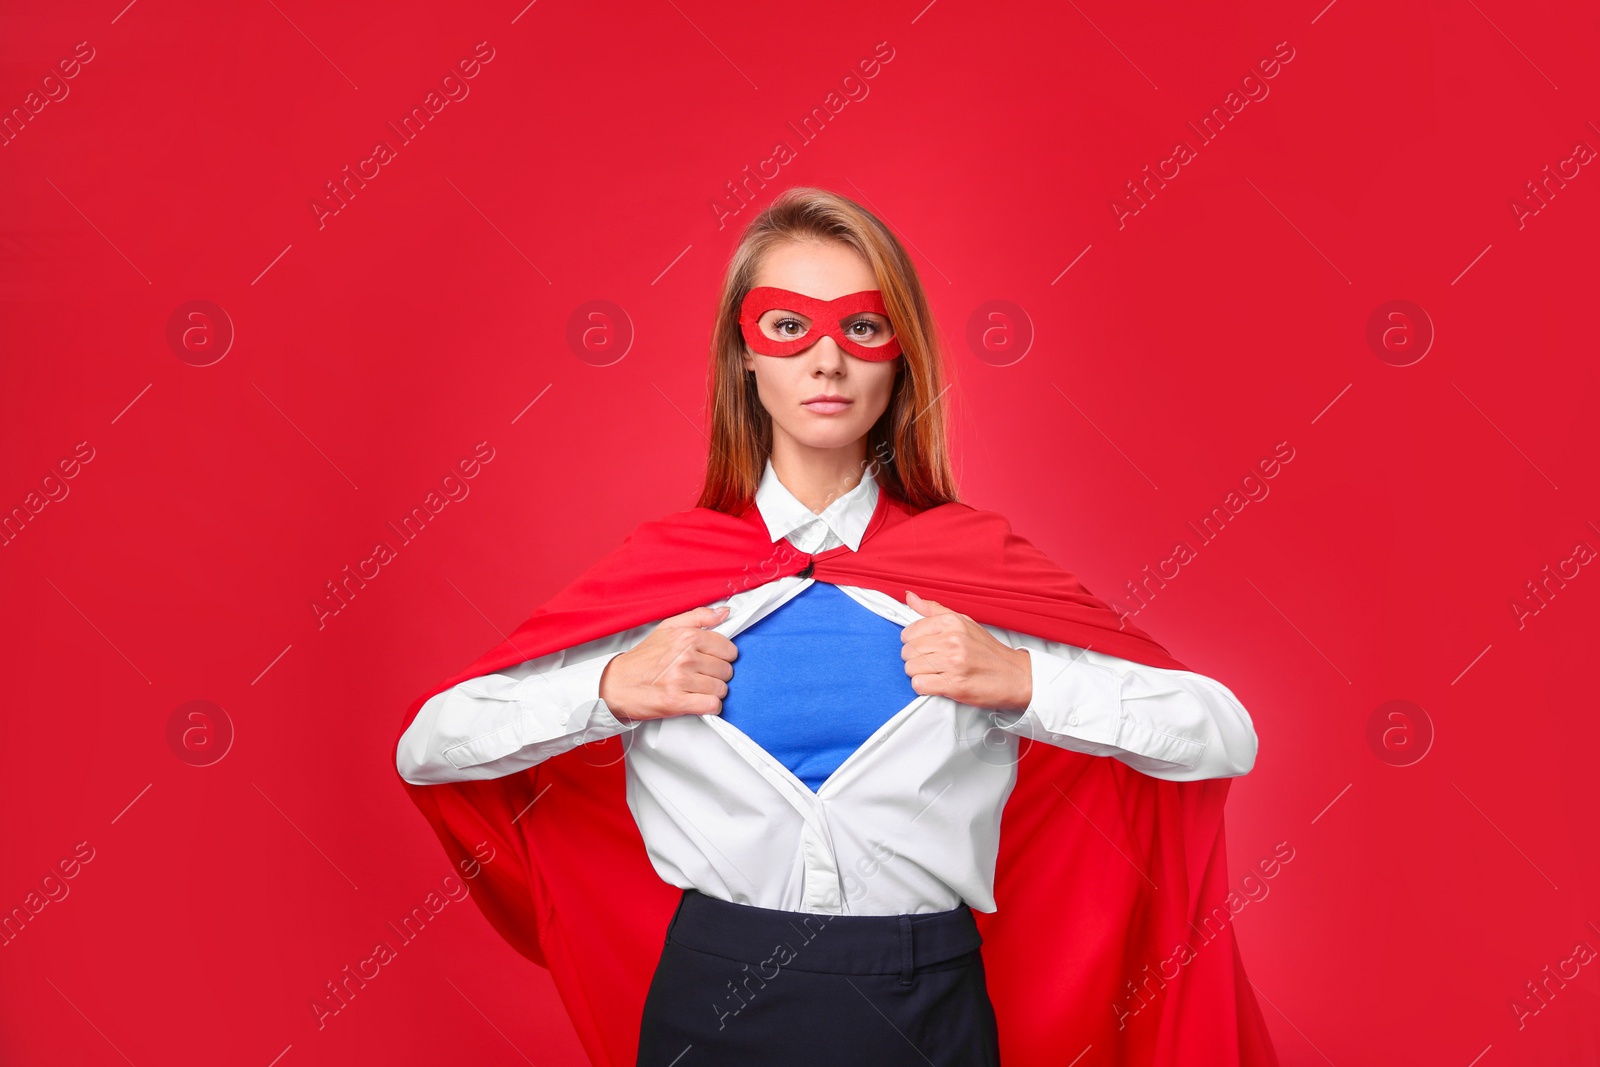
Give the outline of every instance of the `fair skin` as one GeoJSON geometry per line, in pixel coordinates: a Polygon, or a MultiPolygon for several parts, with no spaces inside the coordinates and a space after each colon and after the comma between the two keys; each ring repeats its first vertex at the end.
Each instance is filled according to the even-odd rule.
{"type": "MultiPolygon", "coordinates": [[[[888,406],[902,356],[882,361],[863,360],[845,351],[830,337],[822,336],[796,356],[770,357],[744,349],[743,366],[755,372],[758,395],[773,424],[771,463],[780,482],[815,514],[858,484],[867,461],[868,432],[888,406]]],[[[686,714],[720,714],[738,652],[733,640],[711,629],[728,618],[728,607],[699,607],[664,620],[635,648],[612,658],[602,675],[599,695],[618,718],[647,719],[686,714]]],[[[902,629],[902,660],[916,694],[945,696],[976,707],[1015,711],[1025,709],[1032,700],[1031,665],[1028,651],[1006,647],[971,618],[908,590],[905,602],[923,617],[902,629]]],[[[765,255],[753,285],[778,287],[825,300],[879,287],[869,264],[857,251],[839,242],[807,240],[777,245],[765,255]]],[[[763,317],[762,328],[776,338],[799,328],[777,312],[763,317]]]]}

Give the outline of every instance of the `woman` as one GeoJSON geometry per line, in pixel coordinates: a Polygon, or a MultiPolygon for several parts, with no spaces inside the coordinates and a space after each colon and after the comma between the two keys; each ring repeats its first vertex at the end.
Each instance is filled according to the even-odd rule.
{"type": "MultiPolygon", "coordinates": [[[[710,455],[698,508],[641,528],[613,565],[585,575],[470,671],[417,705],[397,750],[397,770],[412,787],[478,787],[574,760],[580,747],[619,736],[625,740],[626,803],[656,875],[678,893],[638,1023],[638,1065],[873,1063],[996,1064],[1001,1040],[973,911],[993,913],[1003,813],[1030,741],[1139,772],[1128,779],[1194,783],[1247,773],[1257,745],[1249,715],[1222,684],[1185,669],[1005,528],[970,525],[977,513],[957,503],[945,440],[942,369],[933,321],[918,277],[898,239],[862,206],[824,190],[789,189],[749,224],[728,268],[712,342],[710,455]],[[1097,650],[984,621],[893,584],[924,580],[998,621],[1036,617],[1060,634],[1091,634],[1097,650]],[[654,603],[678,603],[719,577],[727,595],[663,617],[651,617],[631,589],[679,582],[654,603]],[[606,601],[599,618],[647,620],[612,632],[577,606],[606,601]],[[952,543],[994,536],[998,550],[952,543]],[[558,633],[584,638],[547,651],[558,633]]],[[[579,786],[556,796],[575,811],[559,824],[531,785],[513,797],[466,792],[445,841],[462,851],[490,802],[568,832],[601,786],[579,786]]],[[[558,905],[548,879],[582,877],[551,862],[553,839],[534,834],[514,843],[529,877],[506,893],[551,896],[530,915],[580,907],[576,893],[558,905]]],[[[568,950],[541,927],[536,946],[507,915],[485,907],[504,935],[541,963],[568,950]]],[[[1095,985],[1121,1032],[1142,1021],[1110,978],[1095,985]]],[[[1079,1031],[1131,1051],[1161,1048],[1157,1036],[1118,1038],[1099,1018],[1079,1031]]],[[[1114,976],[1137,965],[1133,962],[1078,969],[1114,976]]],[[[1249,1028],[1253,1005],[1217,1025],[1249,1028]]],[[[448,820],[413,788],[437,829],[448,820]]],[[[562,992],[570,1005],[605,991],[562,992]]],[[[1173,793],[1168,837],[1181,831],[1173,793]]],[[[1145,911],[1130,907],[1121,922],[1146,922],[1145,911]]]]}

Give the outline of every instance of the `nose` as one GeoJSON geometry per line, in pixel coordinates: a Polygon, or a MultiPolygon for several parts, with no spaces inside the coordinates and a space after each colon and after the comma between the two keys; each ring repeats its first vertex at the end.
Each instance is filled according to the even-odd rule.
{"type": "Polygon", "coordinates": [[[848,355],[830,336],[823,336],[813,345],[808,353],[812,361],[812,374],[820,373],[835,377],[844,372],[848,355]]]}

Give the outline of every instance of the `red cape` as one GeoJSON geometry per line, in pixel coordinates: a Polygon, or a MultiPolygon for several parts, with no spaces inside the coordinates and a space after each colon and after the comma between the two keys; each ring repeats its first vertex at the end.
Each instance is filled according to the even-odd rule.
{"type": "MultiPolygon", "coordinates": [[[[1066,1064],[1091,1047],[1083,1067],[1194,1064],[1276,1067],[1277,1061],[1238,952],[1229,910],[1223,815],[1228,779],[1178,783],[1148,777],[1119,761],[1025,741],[1017,783],[1003,812],[993,913],[976,913],[1004,1062],[1013,1067],[1066,1064]]],[[[706,604],[813,564],[818,581],[873,588],[901,600],[907,588],[985,623],[1164,668],[1184,667],[1146,634],[1130,625],[993,513],[955,502],[919,512],[883,490],[858,552],[843,546],[812,557],[771,539],[753,504],[738,517],[699,507],[641,525],[624,543],[536,610],[505,642],[416,700],[404,719],[408,726],[428,698],[469,678],[706,604]]],[[[680,890],[656,875],[626,801],[622,739],[613,737],[562,754],[524,772],[492,780],[405,787],[456,863],[495,850],[472,885],[477,904],[499,933],[528,959],[548,968],[591,1061],[609,1067],[633,1067],[645,997],[680,890]]]]}

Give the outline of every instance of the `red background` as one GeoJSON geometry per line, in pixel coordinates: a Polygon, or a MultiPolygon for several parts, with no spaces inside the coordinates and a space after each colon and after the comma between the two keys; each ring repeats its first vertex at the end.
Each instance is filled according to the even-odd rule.
{"type": "Polygon", "coordinates": [[[1532,2],[1137,5],[812,4],[802,13],[700,0],[604,7],[568,3],[320,6],[297,0],[218,6],[114,1],[12,10],[0,42],[0,107],[10,114],[84,40],[94,55],[0,150],[4,380],[0,507],[70,490],[9,531],[0,555],[5,691],[0,908],[20,907],[81,841],[94,855],[0,950],[0,1061],[10,1064],[582,1063],[548,975],[517,957],[467,903],[454,904],[321,1029],[309,1004],[450,871],[392,771],[392,740],[408,701],[476,657],[641,521],[692,504],[702,466],[706,341],[721,271],[740,225],[791,183],[830,187],[879,211],[911,247],[947,337],[961,486],[1109,598],[1186,539],[1198,551],[1135,618],[1184,661],[1230,685],[1255,717],[1260,762],[1232,791],[1229,844],[1235,880],[1285,841],[1295,856],[1237,918],[1244,957],[1285,1064],[1594,1064],[1599,964],[1516,1012],[1511,1001],[1584,945],[1600,950],[1592,685],[1600,575],[1584,566],[1520,624],[1511,602],[1583,543],[1600,548],[1592,321],[1600,176],[1561,161],[1599,145],[1593,6],[1532,2]],[[321,226],[311,202],[482,41],[494,52],[456,100],[321,226]],[[236,734],[220,762],[192,766],[167,724],[189,700],[214,701],[236,734]],[[1373,312],[1395,299],[1414,303],[1438,335],[1420,362],[1366,338],[1373,312]],[[411,544],[389,529],[486,440],[494,456],[411,544]],[[1190,530],[1282,442],[1295,455],[1209,544],[1190,530]],[[1282,42],[1294,54],[1210,144],[1190,130],[1282,42]],[[879,46],[893,54],[808,144],[790,129],[879,46]],[[569,319],[588,300],[614,301],[623,358],[568,344],[569,319]],[[1121,225],[1111,204],[1182,137],[1197,155],[1121,225]],[[314,602],[383,538],[398,555],[319,627],[314,602]],[[1014,363],[1019,313],[983,348],[966,340],[973,313],[993,299],[1020,307],[1034,336],[1014,363]],[[210,366],[221,318],[172,345],[167,323],[188,300],[216,304],[237,336],[210,366]],[[782,139],[795,157],[742,204],[726,188],[782,139]],[[1370,743],[1368,720],[1391,699],[1417,704],[1406,728],[1370,743]],[[43,481],[82,441],[94,452],[70,480],[43,481]],[[1564,165],[1541,207],[1525,186],[1564,165]]]}

